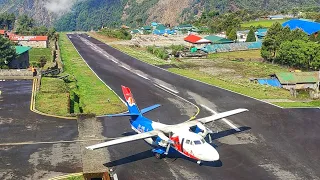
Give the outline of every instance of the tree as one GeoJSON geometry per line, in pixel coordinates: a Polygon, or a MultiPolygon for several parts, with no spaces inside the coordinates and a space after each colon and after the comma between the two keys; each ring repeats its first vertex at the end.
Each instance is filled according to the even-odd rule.
{"type": "Polygon", "coordinates": [[[292,31],[291,31],[290,35],[288,39],[291,41],[298,40],[309,41],[309,37],[308,36],[305,32],[300,29],[296,29],[292,31]]]}
{"type": "Polygon", "coordinates": [[[0,69],[7,68],[8,68],[8,64],[11,63],[9,62],[16,58],[16,52],[14,47],[11,43],[10,40],[7,39],[2,36],[0,36],[0,69]]]}
{"type": "Polygon", "coordinates": [[[229,34],[228,39],[233,40],[233,41],[237,40],[237,38],[236,29],[232,29],[229,34]]]}
{"type": "Polygon", "coordinates": [[[247,36],[246,42],[256,42],[256,37],[253,29],[251,28],[247,36]]]}
{"type": "Polygon", "coordinates": [[[274,62],[274,60],[276,56],[276,54],[280,47],[282,40],[283,36],[282,32],[283,28],[281,24],[279,22],[275,22],[269,29],[262,44],[261,54],[264,59],[274,62]]]}

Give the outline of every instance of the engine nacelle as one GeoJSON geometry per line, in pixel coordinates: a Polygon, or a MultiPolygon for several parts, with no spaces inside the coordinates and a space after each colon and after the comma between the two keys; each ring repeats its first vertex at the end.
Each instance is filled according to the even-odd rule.
{"type": "Polygon", "coordinates": [[[158,145],[163,147],[167,147],[169,144],[173,144],[173,141],[168,137],[164,134],[163,133],[159,133],[158,135],[161,140],[158,141],[158,145]]]}
{"type": "Polygon", "coordinates": [[[201,123],[197,123],[196,130],[195,128],[195,133],[199,134],[200,135],[205,138],[208,134],[209,132],[207,128],[201,123]]]}

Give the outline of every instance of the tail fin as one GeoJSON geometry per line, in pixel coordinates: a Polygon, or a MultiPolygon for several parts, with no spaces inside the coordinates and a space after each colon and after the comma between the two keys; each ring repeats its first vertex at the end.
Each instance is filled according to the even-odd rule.
{"type": "Polygon", "coordinates": [[[132,94],[130,88],[124,86],[120,86],[122,87],[123,94],[128,108],[129,113],[132,114],[140,114],[140,110],[139,110],[138,106],[137,106],[132,94]]]}

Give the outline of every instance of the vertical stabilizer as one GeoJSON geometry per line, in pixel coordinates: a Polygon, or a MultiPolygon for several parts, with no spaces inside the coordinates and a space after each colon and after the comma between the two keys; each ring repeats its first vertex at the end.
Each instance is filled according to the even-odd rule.
{"type": "Polygon", "coordinates": [[[140,114],[140,112],[138,106],[137,106],[132,94],[130,88],[124,86],[120,86],[122,87],[123,94],[128,108],[129,113],[134,114],[140,114]]]}

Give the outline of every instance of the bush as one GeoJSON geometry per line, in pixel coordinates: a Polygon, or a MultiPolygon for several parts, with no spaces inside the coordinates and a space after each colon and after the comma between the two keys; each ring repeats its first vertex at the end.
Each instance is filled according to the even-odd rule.
{"type": "Polygon", "coordinates": [[[153,54],[159,58],[164,59],[168,59],[169,57],[169,56],[165,48],[159,48],[155,46],[147,46],[147,51],[153,54]]]}
{"type": "Polygon", "coordinates": [[[100,32],[100,34],[113,38],[121,39],[126,40],[131,40],[132,38],[131,34],[127,31],[124,29],[114,29],[116,30],[110,29],[102,29],[100,32]]]}

